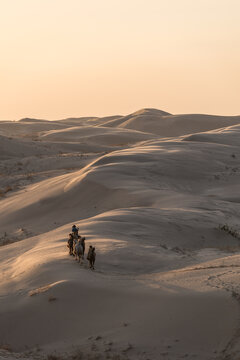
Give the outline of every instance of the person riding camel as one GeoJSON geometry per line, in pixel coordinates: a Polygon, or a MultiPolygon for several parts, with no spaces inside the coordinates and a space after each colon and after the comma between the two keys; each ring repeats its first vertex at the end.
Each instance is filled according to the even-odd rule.
{"type": "Polygon", "coordinates": [[[70,232],[68,240],[68,245],[67,245],[69,249],[69,255],[73,255],[73,236],[70,232]]]}
{"type": "Polygon", "coordinates": [[[72,227],[72,231],[73,237],[77,239],[78,235],[78,231],[79,229],[80,228],[76,227],[76,225],[73,225],[72,227]]]}
{"type": "Polygon", "coordinates": [[[76,228],[76,225],[73,225],[72,228],[72,233],[78,233],[78,229],[79,230],[77,226],[76,228]]]}

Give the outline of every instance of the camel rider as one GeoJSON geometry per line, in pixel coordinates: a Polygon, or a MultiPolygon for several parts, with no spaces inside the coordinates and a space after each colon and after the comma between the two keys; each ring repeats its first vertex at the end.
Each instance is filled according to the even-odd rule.
{"type": "Polygon", "coordinates": [[[68,245],[67,245],[69,249],[69,255],[73,255],[73,236],[70,232],[68,240],[68,245]]]}
{"type": "Polygon", "coordinates": [[[77,238],[78,236],[78,232],[79,228],[77,227],[75,226],[77,225],[73,225],[72,227],[72,231],[73,237],[77,238]]]}

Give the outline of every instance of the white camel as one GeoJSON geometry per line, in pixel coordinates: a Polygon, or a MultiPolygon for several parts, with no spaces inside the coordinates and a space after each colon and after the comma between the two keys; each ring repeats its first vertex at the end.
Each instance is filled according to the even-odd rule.
{"type": "Polygon", "coordinates": [[[81,240],[79,240],[75,245],[75,250],[74,248],[75,255],[75,259],[78,260],[79,263],[81,264],[84,258],[83,247],[81,243],[81,240]]]}

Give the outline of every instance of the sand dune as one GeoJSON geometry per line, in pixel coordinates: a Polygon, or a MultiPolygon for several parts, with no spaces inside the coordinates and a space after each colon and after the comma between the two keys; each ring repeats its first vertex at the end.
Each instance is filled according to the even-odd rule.
{"type": "Polygon", "coordinates": [[[233,146],[233,145],[238,146],[239,146],[239,141],[240,125],[234,125],[236,126],[231,126],[203,133],[194,134],[190,136],[184,138],[184,140],[189,141],[194,141],[214,143],[218,143],[233,146]]]}
{"type": "Polygon", "coordinates": [[[14,138],[19,136],[24,137],[30,137],[30,138],[35,136],[39,133],[38,132],[46,130],[64,128],[64,124],[57,122],[45,121],[41,121],[33,119],[27,119],[27,121],[24,120],[20,121],[16,121],[0,122],[0,133],[1,135],[10,136],[14,138]]]}
{"type": "Polygon", "coordinates": [[[104,126],[111,126],[136,130],[156,134],[162,137],[168,137],[177,136],[215,129],[226,126],[238,124],[240,121],[240,116],[219,116],[196,114],[191,114],[173,115],[153,109],[143,109],[143,110],[121,118],[105,123],[104,126]]]}
{"type": "Polygon", "coordinates": [[[89,126],[98,125],[104,123],[108,121],[115,120],[122,117],[123,116],[117,115],[115,116],[109,116],[100,118],[98,117],[90,117],[72,118],[68,118],[60,120],[61,122],[67,125],[77,126],[81,125],[82,126],[86,126],[91,125],[89,126]]]}
{"type": "Polygon", "coordinates": [[[65,358],[114,359],[124,360],[139,359],[228,359],[237,360],[239,356],[239,309],[240,289],[238,280],[240,264],[239,246],[240,232],[239,224],[240,208],[239,186],[240,168],[239,117],[223,117],[203,115],[173,115],[154,109],[144,109],[124,117],[98,118],[94,117],[53,121],[26,119],[16,122],[0,122],[0,190],[0,244],[0,268],[1,274],[0,297],[0,357],[12,360],[19,358],[42,359],[52,354],[59,359],[65,358]],[[78,224],[80,233],[86,236],[86,245],[95,245],[97,252],[96,271],[89,271],[86,258],[81,266],[69,256],[66,242],[73,223],[78,224]]]}
{"type": "Polygon", "coordinates": [[[30,137],[34,137],[44,131],[59,130],[64,129],[66,130],[72,127],[81,126],[99,126],[115,128],[115,132],[117,128],[123,129],[122,128],[130,129],[146,133],[156,134],[162,137],[171,137],[211,130],[234,125],[239,124],[240,116],[219,116],[199,114],[187,114],[173,115],[164,111],[156,109],[150,109],[146,108],[135,112],[126,116],[120,116],[120,115],[104,117],[92,117],[70,118],[53,121],[26,118],[18,121],[4,121],[0,122],[0,134],[3,135],[15,137],[19,136],[30,137]]]}
{"type": "MultiPolygon", "coordinates": [[[[82,170],[50,179],[29,187],[27,190],[9,198],[3,199],[1,203],[3,214],[0,219],[2,229],[12,223],[19,226],[21,222],[28,218],[27,213],[31,211],[31,218],[35,217],[34,224],[38,222],[38,227],[45,229],[43,223],[48,224],[56,218],[61,219],[61,225],[63,220],[73,218],[80,219],[107,210],[129,206],[167,206],[171,198],[174,197],[174,207],[182,207],[183,197],[189,207],[204,201],[211,206],[209,195],[212,189],[235,185],[239,182],[239,169],[235,170],[240,153],[239,147],[230,147],[226,149],[225,145],[206,143],[201,144],[187,141],[153,141],[131,147],[126,150],[115,151],[101,157],[82,170]],[[205,189],[208,189],[206,201],[205,189]],[[77,211],[78,217],[72,215],[77,211]],[[36,220],[41,216],[40,221],[36,220]]],[[[221,209],[221,203],[217,207],[216,198],[214,201],[216,209],[221,209]]]]}
{"type": "Polygon", "coordinates": [[[120,129],[102,127],[90,126],[79,126],[77,127],[73,127],[61,130],[55,130],[49,131],[41,135],[40,138],[49,141],[57,141],[84,142],[87,144],[91,143],[95,143],[105,145],[115,146],[120,145],[125,145],[138,142],[139,141],[150,139],[153,137],[151,134],[144,133],[139,131],[120,129]]]}

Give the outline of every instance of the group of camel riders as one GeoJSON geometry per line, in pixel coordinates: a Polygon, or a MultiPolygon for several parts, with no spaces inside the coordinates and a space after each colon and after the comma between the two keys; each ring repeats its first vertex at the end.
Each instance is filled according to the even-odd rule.
{"type": "MultiPolygon", "coordinates": [[[[81,259],[84,259],[85,247],[85,237],[83,237],[78,234],[78,230],[80,230],[74,224],[72,227],[72,233],[69,234],[68,244],[67,245],[69,249],[69,255],[71,255],[75,256],[76,260],[79,258],[79,263],[81,259]]],[[[89,262],[89,267],[94,270],[94,265],[96,256],[95,247],[94,247],[90,245],[88,251],[87,259],[89,262]]]]}

